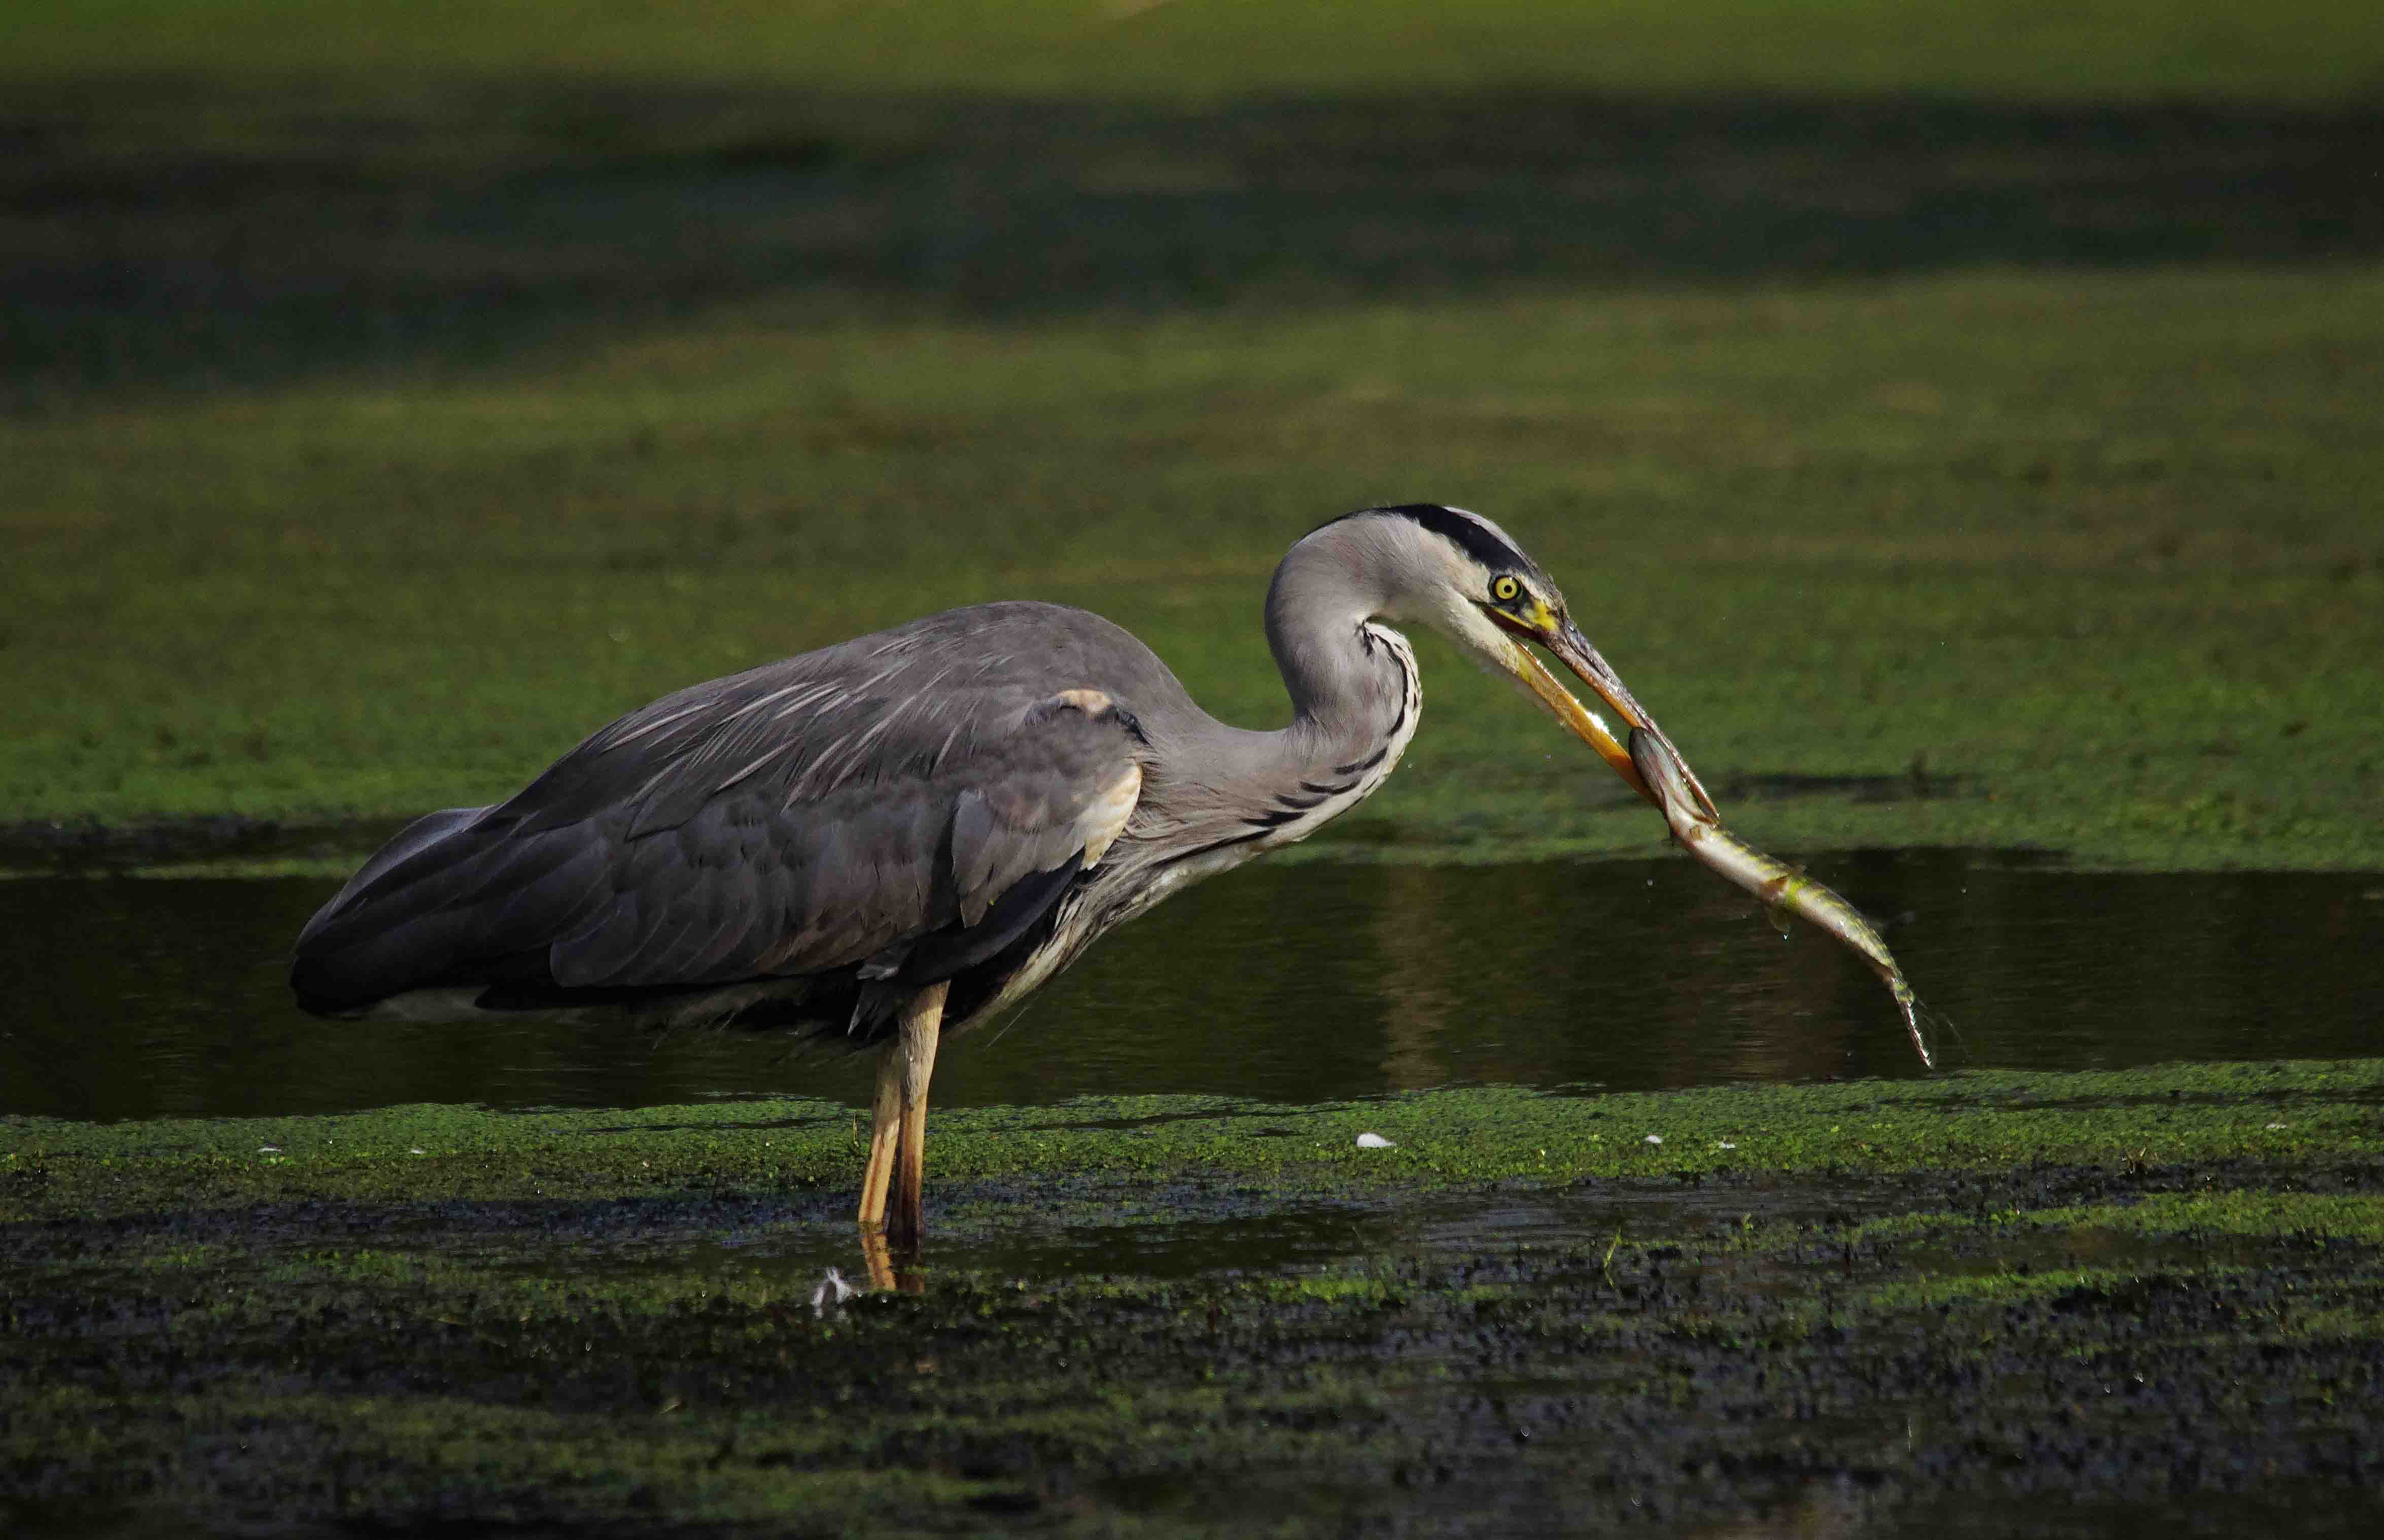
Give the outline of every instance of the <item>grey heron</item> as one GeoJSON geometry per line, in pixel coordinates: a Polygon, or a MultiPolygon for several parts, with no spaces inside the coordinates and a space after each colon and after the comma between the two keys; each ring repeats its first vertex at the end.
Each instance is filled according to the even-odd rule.
{"type": "Polygon", "coordinates": [[[370,858],[299,936],[291,980],[301,1005],[319,1014],[428,1019],[528,1011],[610,1012],[652,1022],[776,1026],[884,1048],[858,1214],[864,1235],[913,1255],[923,1238],[922,1175],[927,1089],[940,1037],[976,1027],[1053,976],[1099,937],[1182,888],[1309,836],[1380,788],[1417,729],[1421,695],[1416,657],[1395,622],[1435,626],[1493,672],[1517,681],[1651,802],[1658,800],[1611,727],[1572,695],[1525,643],[1546,648],[1633,729],[1662,735],[1575,623],[1549,576],[1488,518],[1435,503],[1370,507],[1322,525],[1294,545],[1273,575],[1264,629],[1290,698],[1291,722],[1277,731],[1235,729],[1202,712],[1160,658],[1124,629],[1085,610],[1006,602],[954,610],[672,693],[596,731],[505,802],[422,816],[370,858]]]}

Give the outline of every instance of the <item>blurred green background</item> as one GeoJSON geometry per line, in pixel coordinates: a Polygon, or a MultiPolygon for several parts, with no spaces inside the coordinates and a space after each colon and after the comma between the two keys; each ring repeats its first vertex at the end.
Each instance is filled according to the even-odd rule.
{"type": "MultiPolygon", "coordinates": [[[[1313,523],[1374,501],[1446,500],[1497,517],[1564,581],[1577,615],[1758,844],[2032,844],[2095,863],[2384,865],[2384,11],[2364,3],[1525,4],[349,4],[17,2],[0,32],[0,821],[121,824],[220,813],[312,825],[498,798],[602,720],[673,687],[955,603],[1023,595],[1087,604],[1138,631],[1221,716],[1271,727],[1285,709],[1257,625],[1272,562],[1313,523]]],[[[1652,847],[1661,826],[1543,718],[1428,646],[1426,726],[1393,786],[1312,850],[1465,860],[1652,847]]]]}

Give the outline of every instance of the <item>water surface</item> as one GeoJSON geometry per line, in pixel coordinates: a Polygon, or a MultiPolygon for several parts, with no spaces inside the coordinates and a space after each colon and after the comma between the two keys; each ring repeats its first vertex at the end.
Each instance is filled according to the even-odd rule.
{"type": "MultiPolygon", "coordinates": [[[[1808,926],[1782,938],[1742,894],[1681,858],[1463,867],[1299,864],[1239,871],[1181,897],[1111,937],[1010,1022],[948,1045],[935,1081],[940,1105],[1026,1104],[1102,1093],[1186,1091],[1306,1103],[1471,1082],[1615,1090],[1923,1073],[1876,977],[1808,926]]],[[[629,1029],[553,1024],[398,1025],[318,1022],[293,1008],[282,981],[291,938],[336,885],[306,879],[144,879],[112,876],[0,882],[0,930],[16,951],[16,997],[0,1026],[0,1112],[87,1119],[321,1113],[414,1101],[622,1107],[783,1092],[866,1102],[873,1061],[734,1032],[653,1037],[629,1029]]],[[[2011,856],[1938,851],[1853,852],[1814,859],[1810,869],[1877,918],[1923,1000],[1955,1025],[1941,1055],[1948,1067],[2106,1068],[2182,1060],[2342,1057],[2384,1050],[2384,875],[2082,873],[2011,856]]]]}

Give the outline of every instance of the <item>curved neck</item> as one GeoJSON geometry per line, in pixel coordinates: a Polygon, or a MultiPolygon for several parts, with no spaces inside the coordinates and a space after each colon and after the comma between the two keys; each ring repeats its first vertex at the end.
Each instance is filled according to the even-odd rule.
{"type": "Polygon", "coordinates": [[[1234,728],[1197,710],[1174,719],[1155,715],[1144,719],[1160,752],[1136,818],[1142,838],[1126,857],[1146,851],[1150,869],[1168,876],[1135,888],[1129,913],[1179,885],[1304,838],[1372,792],[1396,765],[1421,717],[1420,677],[1407,640],[1374,619],[1385,607],[1362,553],[1351,553],[1330,525],[1296,546],[1278,567],[1267,601],[1266,633],[1293,707],[1290,724],[1275,731],[1234,728]]]}
{"type": "Polygon", "coordinates": [[[1406,639],[1378,621],[1389,602],[1372,548],[1343,525],[1327,526],[1293,547],[1275,571],[1266,604],[1265,631],[1291,702],[1293,720],[1280,732],[1255,735],[1241,788],[1245,825],[1260,831],[1258,850],[1300,839],[1372,793],[1392,771],[1419,723],[1422,700],[1419,670],[1406,639]]]}
{"type": "Polygon", "coordinates": [[[1361,543],[1335,538],[1340,527],[1331,525],[1293,547],[1275,571],[1266,603],[1265,634],[1290,698],[1294,720],[1284,735],[1321,757],[1360,758],[1411,730],[1416,676],[1412,653],[1398,634],[1374,622],[1386,603],[1361,543]]]}

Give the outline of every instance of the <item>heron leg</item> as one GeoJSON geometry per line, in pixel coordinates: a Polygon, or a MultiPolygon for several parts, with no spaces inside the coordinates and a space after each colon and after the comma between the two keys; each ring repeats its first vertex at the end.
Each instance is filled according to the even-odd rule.
{"type": "Polygon", "coordinates": [[[875,1232],[882,1229],[888,1191],[899,1143],[901,1121],[901,1087],[904,1058],[902,1042],[899,1037],[883,1049],[877,1080],[870,1149],[863,1178],[857,1219],[863,1231],[875,1232]]]}
{"type": "Polygon", "coordinates": [[[940,1020],[948,986],[938,982],[920,991],[902,1011],[896,1037],[884,1050],[877,1079],[871,1147],[863,1179],[857,1215],[873,1283],[881,1287],[892,1286],[891,1268],[885,1259],[889,1248],[915,1257],[924,1239],[923,1166],[927,1091],[939,1038],[940,1020]],[[894,1212],[888,1213],[889,1190],[894,1212]]]}
{"type": "Polygon", "coordinates": [[[895,1252],[915,1257],[924,1243],[924,1154],[928,1090],[939,1040],[940,1021],[949,985],[939,981],[923,989],[902,1014],[897,1045],[900,1057],[900,1136],[892,1174],[889,1214],[885,1224],[888,1242],[895,1252]]]}
{"type": "MultiPolygon", "coordinates": [[[[882,1228],[863,1226],[861,1233],[861,1242],[868,1286],[871,1290],[890,1291],[902,1287],[905,1275],[897,1273],[882,1228]]],[[[915,1282],[919,1277],[914,1269],[906,1275],[915,1282]]],[[[909,1292],[922,1292],[918,1287],[913,1287],[909,1292]]]]}

